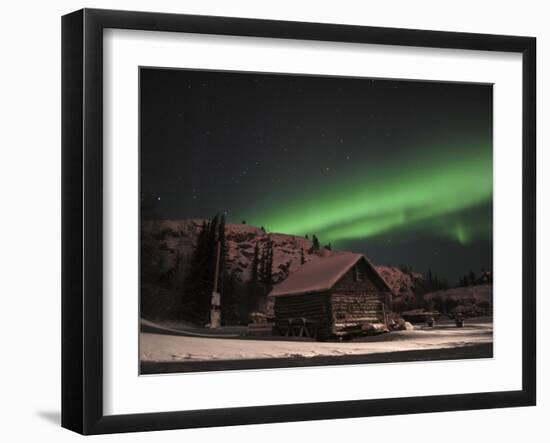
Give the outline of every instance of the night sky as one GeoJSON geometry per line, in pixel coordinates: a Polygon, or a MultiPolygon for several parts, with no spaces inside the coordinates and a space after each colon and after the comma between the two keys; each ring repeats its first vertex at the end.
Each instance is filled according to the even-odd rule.
{"type": "Polygon", "coordinates": [[[492,85],[313,76],[140,68],[140,125],[142,217],[164,219],[208,218],[225,212],[228,222],[264,226],[268,231],[299,235],[317,234],[322,244],[331,243],[334,249],[345,249],[363,253],[377,264],[403,265],[422,272],[429,270],[453,283],[470,270],[492,269],[492,85]]]}

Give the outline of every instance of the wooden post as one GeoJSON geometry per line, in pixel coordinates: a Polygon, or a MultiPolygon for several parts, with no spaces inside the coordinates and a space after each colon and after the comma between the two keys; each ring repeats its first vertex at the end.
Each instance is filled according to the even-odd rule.
{"type": "Polygon", "coordinates": [[[219,273],[221,253],[221,244],[218,240],[217,244],[216,257],[215,271],[214,282],[214,287],[213,292],[218,292],[219,273]]]}
{"type": "Polygon", "coordinates": [[[221,313],[220,304],[221,306],[220,294],[218,291],[218,286],[220,266],[221,250],[221,244],[218,240],[217,245],[216,258],[214,279],[214,283],[211,301],[210,328],[219,328],[221,325],[221,313]]]}
{"type": "Polygon", "coordinates": [[[385,308],[385,304],[386,303],[382,302],[382,307],[384,320],[384,324],[387,329],[388,327],[388,320],[385,308]]]}

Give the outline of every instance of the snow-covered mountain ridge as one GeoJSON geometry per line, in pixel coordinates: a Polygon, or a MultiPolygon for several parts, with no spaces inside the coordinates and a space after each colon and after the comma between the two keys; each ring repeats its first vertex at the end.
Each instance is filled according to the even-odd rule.
{"type": "MultiPolygon", "coordinates": [[[[312,251],[313,242],[309,239],[298,236],[275,233],[267,233],[262,229],[244,224],[226,224],[225,231],[227,254],[225,265],[229,272],[233,272],[243,282],[249,280],[255,245],[258,244],[260,251],[270,240],[273,245],[273,282],[277,283],[285,279],[305,262],[320,260],[335,253],[322,247],[317,251],[312,251]]],[[[191,259],[203,220],[199,219],[191,220],[176,220],[146,221],[142,223],[142,252],[147,250],[147,256],[154,260],[164,273],[176,268],[185,272],[191,259]]],[[[424,279],[423,274],[404,271],[396,267],[386,266],[375,266],[378,271],[388,284],[395,296],[413,297],[415,285],[424,279]]]]}

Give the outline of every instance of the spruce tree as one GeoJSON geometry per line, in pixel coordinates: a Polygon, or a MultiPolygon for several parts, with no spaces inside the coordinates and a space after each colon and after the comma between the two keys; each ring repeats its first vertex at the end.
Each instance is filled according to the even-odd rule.
{"type": "Polygon", "coordinates": [[[259,260],[258,279],[259,282],[263,283],[265,279],[267,263],[267,245],[265,245],[261,248],[259,260]]]}
{"type": "Polygon", "coordinates": [[[218,241],[220,245],[220,265],[219,269],[220,271],[219,280],[218,285],[219,283],[220,292],[222,292],[223,284],[226,276],[225,263],[227,256],[228,250],[226,241],[225,230],[226,221],[225,219],[225,215],[222,215],[219,221],[217,229],[218,231],[217,236],[216,249],[218,241]]]}
{"type": "Polygon", "coordinates": [[[247,286],[247,292],[246,303],[241,306],[240,313],[241,321],[247,321],[249,313],[256,309],[260,291],[260,279],[261,265],[263,261],[261,256],[258,242],[256,242],[254,249],[254,254],[251,265],[250,276],[247,286]]]}
{"type": "Polygon", "coordinates": [[[269,291],[273,283],[272,275],[273,271],[273,242],[270,237],[268,243],[266,256],[265,260],[266,260],[264,272],[264,283],[266,287],[269,291]]]}
{"type": "Polygon", "coordinates": [[[195,247],[189,266],[188,273],[184,286],[182,305],[182,316],[186,319],[194,322],[198,321],[202,321],[206,319],[206,314],[203,301],[211,289],[208,281],[209,273],[209,262],[211,257],[209,243],[211,226],[209,222],[204,221],[200,228],[195,247]]]}
{"type": "Polygon", "coordinates": [[[224,291],[222,295],[221,306],[221,311],[222,323],[225,325],[235,324],[239,316],[239,312],[238,303],[240,288],[239,282],[235,272],[231,272],[225,277],[224,291]]]}
{"type": "Polygon", "coordinates": [[[205,290],[201,295],[200,302],[201,321],[209,321],[213,286],[214,288],[214,279],[217,254],[218,229],[219,219],[217,213],[209,223],[208,238],[208,242],[206,258],[206,262],[204,268],[204,286],[205,290]]]}
{"type": "Polygon", "coordinates": [[[320,243],[318,237],[314,234],[312,237],[312,251],[318,251],[320,248],[320,243]]]}
{"type": "Polygon", "coordinates": [[[257,241],[255,244],[254,250],[254,254],[251,266],[251,280],[254,281],[258,282],[258,276],[259,258],[260,260],[259,253],[259,246],[257,241]]]}
{"type": "Polygon", "coordinates": [[[204,221],[200,229],[195,247],[190,263],[187,276],[185,280],[182,304],[182,317],[193,322],[202,323],[208,321],[210,312],[210,307],[213,288],[217,254],[217,249],[218,241],[220,241],[220,279],[218,283],[223,284],[223,263],[226,254],[225,229],[225,221],[224,216],[220,219],[218,215],[215,215],[210,222],[204,221]]]}
{"type": "MultiPolygon", "coordinates": [[[[217,229],[216,252],[219,243],[220,251],[219,273],[218,280],[218,290],[221,295],[220,304],[221,302],[222,318],[222,322],[226,323],[235,319],[231,312],[234,301],[231,299],[233,295],[232,293],[233,289],[231,288],[228,289],[226,283],[228,282],[229,278],[228,272],[225,265],[227,257],[228,250],[225,233],[225,229],[226,221],[223,213],[218,223],[217,229]],[[224,313],[230,317],[224,319],[224,313]],[[224,304],[227,304],[227,309],[224,309],[224,304]]],[[[216,253],[215,251],[214,260],[216,259],[216,253]]]]}
{"type": "Polygon", "coordinates": [[[266,288],[270,287],[272,283],[272,275],[273,253],[273,243],[270,237],[263,247],[261,252],[260,259],[258,277],[259,282],[266,288]]]}

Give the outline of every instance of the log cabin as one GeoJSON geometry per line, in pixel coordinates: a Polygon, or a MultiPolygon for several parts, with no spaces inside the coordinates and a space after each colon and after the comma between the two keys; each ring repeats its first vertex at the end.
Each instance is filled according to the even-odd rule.
{"type": "Polygon", "coordinates": [[[307,336],[321,340],[337,337],[344,338],[376,331],[387,330],[387,316],[391,308],[392,293],[390,288],[371,263],[361,254],[346,252],[337,252],[328,257],[319,258],[306,263],[293,273],[286,279],[273,287],[269,296],[273,297],[275,322],[279,333],[288,336],[307,336]]]}

